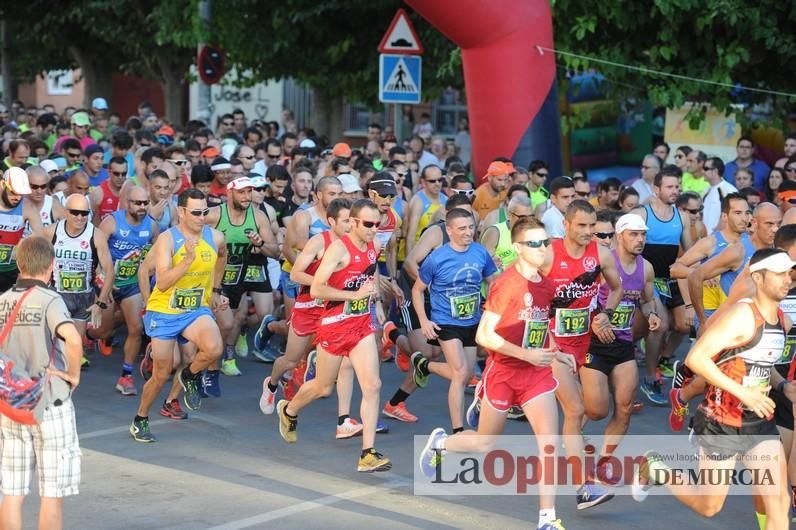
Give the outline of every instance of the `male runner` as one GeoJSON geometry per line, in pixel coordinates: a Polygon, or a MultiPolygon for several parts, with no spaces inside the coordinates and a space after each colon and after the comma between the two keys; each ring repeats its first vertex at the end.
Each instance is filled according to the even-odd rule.
{"type": "Polygon", "coordinates": [[[170,376],[173,364],[174,346],[177,340],[186,340],[195,344],[198,350],[194,361],[176,374],[185,393],[183,397],[186,408],[197,411],[202,404],[199,389],[202,371],[222,356],[223,343],[219,329],[214,320],[210,308],[222,308],[229,303],[222,293],[221,287],[226,261],[226,246],[223,234],[205,225],[205,218],[209,213],[205,196],[199,190],[189,189],[178,196],[179,224],[161,235],[151,250],[154,254],[156,283],[147,303],[147,311],[144,317],[145,330],[152,340],[153,375],[143,387],[139,408],[130,427],[131,436],[138,442],[155,442],[156,438],[150,431],[148,414],[150,408],[170,376]]]}
{"type": "MultiPolygon", "coordinates": [[[[35,164],[26,169],[31,192],[26,198],[24,202],[31,202],[40,214],[41,226],[47,226],[65,217],[64,207],[58,201],[54,201],[52,196],[48,194],[48,186],[49,178],[44,168],[35,164]]],[[[30,225],[26,223],[24,238],[32,233],[30,225]]]]}
{"type": "MultiPolygon", "coordinates": [[[[95,222],[98,226],[104,218],[119,210],[119,204],[121,192],[127,180],[127,162],[125,158],[121,157],[112,157],[109,163],[109,171],[110,177],[104,181],[99,186],[92,188],[89,195],[91,204],[92,211],[94,215],[95,222]]],[[[129,191],[127,195],[129,201],[129,191]]]]}
{"type": "Polygon", "coordinates": [[[177,224],[177,208],[171,200],[172,193],[171,189],[171,185],[168,174],[162,169],[156,169],[148,176],[150,199],[149,215],[156,223],[161,233],[167,232],[169,228],[177,224]]]}
{"type": "MultiPolygon", "coordinates": [[[[590,330],[604,344],[611,343],[615,337],[611,328],[611,320],[623,296],[623,289],[614,258],[608,249],[597,244],[592,238],[596,221],[596,211],[588,201],[578,199],[571,202],[567,208],[564,219],[564,239],[554,239],[540,272],[553,282],[556,290],[552,306],[554,310],[553,336],[559,349],[575,356],[578,369],[582,371],[591,342],[590,330]],[[597,299],[601,274],[610,291],[604,306],[598,307],[597,299]]],[[[561,363],[553,363],[553,373],[559,383],[556,395],[564,413],[563,434],[567,435],[566,451],[569,456],[580,459],[583,454],[583,442],[581,432],[584,416],[584,400],[577,374],[570,373],[568,366],[561,363]]],[[[589,483],[588,477],[576,477],[574,479],[582,484],[578,490],[576,499],[577,509],[587,509],[610,500],[614,495],[598,484],[589,483]]]]}
{"type": "MultiPolygon", "coordinates": [[[[610,406],[610,395],[613,394],[613,414],[605,429],[605,443],[600,453],[602,457],[610,456],[621,441],[629,426],[638,382],[638,370],[634,353],[633,327],[636,311],[649,304],[650,308],[645,315],[650,331],[655,331],[660,324],[652,284],[654,273],[652,265],[641,256],[647,235],[648,228],[641,218],[634,214],[624,214],[616,223],[616,248],[609,251],[615,260],[623,291],[622,299],[611,317],[610,324],[614,337],[613,341],[606,344],[593,335],[586,361],[580,373],[586,417],[593,421],[598,421],[608,417],[610,406]]],[[[605,284],[600,287],[597,304],[606,308],[609,291],[605,284]]]]}
{"type": "Polygon", "coordinates": [[[418,317],[423,336],[432,343],[440,346],[447,362],[431,362],[418,351],[412,355],[413,372],[416,385],[423,388],[427,385],[429,374],[433,373],[449,380],[448,405],[454,434],[463,430],[464,402],[464,391],[473,374],[476,358],[475,334],[481,315],[481,282],[485,281],[488,288],[497,269],[491,257],[483,246],[473,242],[476,224],[470,211],[458,208],[450,211],[446,217],[446,231],[451,241],[431,253],[423,262],[412,290],[412,303],[418,317]],[[429,289],[431,305],[430,319],[425,309],[424,296],[425,289],[429,289]]]}
{"type": "Polygon", "coordinates": [[[344,356],[348,357],[354,369],[362,391],[361,412],[363,427],[363,447],[358,466],[360,472],[386,471],[392,467],[391,461],[375,450],[374,442],[378,418],[380,381],[377,349],[371,317],[370,306],[375,296],[377,317],[380,324],[385,320],[378,296],[378,273],[376,262],[380,249],[378,241],[374,241],[380,216],[377,206],[369,200],[357,200],[351,208],[350,218],[354,223],[351,233],[332,243],[326,251],[314,276],[309,295],[326,301],[316,340],[318,355],[316,377],[303,385],[292,401],[282,400],[277,404],[281,435],[289,444],[297,441],[297,413],[316,399],[330,395],[344,356]]]}
{"type": "MultiPolygon", "coordinates": [[[[767,516],[765,529],[786,529],[788,525],[788,498],[785,457],[781,443],[775,438],[777,431],[772,419],[776,403],[767,395],[772,386],[784,392],[791,400],[796,399],[796,385],[787,383],[773,367],[783,352],[786,333],[792,325],[778,305],[787,295],[791,282],[790,273],[795,264],[784,250],[777,249],[760,249],[751,257],[749,270],[757,292],[752,299],[744,299],[716,315],[689,352],[686,363],[691,370],[708,381],[708,391],[694,418],[694,431],[699,447],[699,473],[735,469],[740,455],[745,467],[771,473],[778,471],[780,479],[769,486],[766,495],[760,495],[756,485],[751,488],[762,500],[767,516]]],[[[675,497],[701,515],[710,517],[721,511],[730,486],[730,480],[698,486],[665,484],[675,497]]],[[[640,470],[633,488],[634,499],[641,501],[647,497],[647,489],[669,469],[659,456],[650,452],[640,470]]]]}
{"type": "Polygon", "coordinates": [[[232,376],[242,375],[235,362],[235,344],[238,339],[240,330],[248,315],[248,302],[240,305],[248,289],[246,282],[260,277],[260,281],[266,281],[262,274],[262,267],[254,266],[250,268],[247,262],[249,255],[256,252],[266,256],[278,257],[280,252],[279,246],[274,239],[268,219],[263,212],[251,206],[253,185],[248,177],[240,177],[227,184],[227,201],[219,206],[212,207],[206,219],[207,224],[223,234],[227,245],[227,259],[222,286],[223,292],[229,301],[229,307],[235,312],[232,327],[225,338],[226,348],[221,370],[225,375],[232,376]]]}
{"type": "Polygon", "coordinates": [[[26,172],[18,167],[11,167],[4,172],[2,183],[2,192],[0,192],[0,292],[5,292],[15,284],[18,274],[15,256],[14,248],[22,238],[26,224],[30,226],[32,232],[37,233],[41,231],[42,227],[39,211],[35,205],[29,201],[23,200],[25,195],[31,195],[31,189],[26,172]]]}
{"type": "Polygon", "coordinates": [[[689,317],[677,282],[670,279],[670,267],[677,258],[680,248],[687,249],[691,247],[688,232],[683,229],[683,222],[675,204],[680,192],[680,184],[682,173],[676,166],[665,166],[653,177],[653,194],[648,204],[631,212],[641,216],[649,230],[643,257],[652,264],[655,272],[654,286],[661,303],[661,326],[646,338],[645,366],[646,372],[640,387],[645,396],[655,405],[662,406],[666,404],[667,400],[662,391],[661,382],[657,380],[656,371],[660,360],[662,364],[661,370],[667,375],[671,374],[671,356],[685,335],[689,333],[693,318],[689,317]]]}
{"type": "Polygon", "coordinates": [[[406,249],[408,254],[418,241],[424,229],[431,224],[431,219],[438,208],[444,207],[448,197],[441,193],[442,187],[442,173],[438,166],[432,164],[424,167],[421,173],[421,180],[422,188],[412,198],[409,203],[409,211],[407,216],[406,249]]]}
{"type": "Polygon", "coordinates": [[[519,221],[533,216],[530,200],[527,195],[519,195],[510,199],[507,209],[506,220],[487,227],[481,237],[481,243],[492,257],[497,257],[500,261],[500,270],[505,270],[516,260],[518,255],[515,249],[511,236],[512,225],[519,221]]]}
{"type": "MultiPolygon", "coordinates": [[[[576,368],[573,356],[557,350],[548,330],[555,288],[551,282],[539,274],[539,267],[545,262],[546,248],[551,243],[542,224],[532,217],[517,221],[512,228],[512,243],[519,259],[493,282],[475,338],[490,353],[480,388],[481,399],[487,406],[482,407],[476,435],[467,431],[447,437],[443,428],[434,429],[420,457],[420,471],[432,478],[444,452],[486,452],[493,446],[495,436],[503,432],[508,410],[511,406],[521,406],[538,441],[540,455],[545,445],[554,447],[558,444],[550,439],[558,434],[558,412],[554,392],[559,383],[553,376],[551,365],[557,359],[567,364],[573,372],[576,368]]],[[[539,498],[540,509],[538,528],[545,530],[564,529],[555,513],[555,494],[540,487],[539,498]]],[[[556,455],[544,452],[554,460],[556,455]]]]}
{"type": "MultiPolygon", "coordinates": [[[[87,322],[91,316],[112,305],[111,290],[114,280],[113,262],[108,246],[107,234],[96,229],[88,220],[90,212],[87,196],[75,194],[68,197],[66,203],[66,218],[43,229],[43,235],[53,243],[55,254],[55,262],[53,272],[53,282],[55,290],[61,295],[81,336],[86,336],[87,322]],[[98,265],[102,268],[104,275],[103,285],[97,294],[95,276],[98,265]]],[[[88,361],[84,355],[83,366],[88,367],[88,361]]]]}
{"type": "MultiPolygon", "coordinates": [[[[121,310],[124,320],[127,333],[124,345],[124,355],[122,372],[115,389],[125,396],[136,396],[137,392],[132,375],[133,367],[142,345],[143,323],[141,312],[142,302],[140,290],[138,286],[138,267],[159,234],[157,226],[147,214],[149,199],[145,190],[138,186],[134,186],[129,191],[126,209],[114,212],[106,217],[99,226],[99,230],[106,235],[113,264],[113,299],[121,310]]],[[[114,309],[112,304],[102,313],[102,327],[108,336],[112,334],[114,326],[114,309]]],[[[113,175],[106,182],[114,179],[113,175]]]]}

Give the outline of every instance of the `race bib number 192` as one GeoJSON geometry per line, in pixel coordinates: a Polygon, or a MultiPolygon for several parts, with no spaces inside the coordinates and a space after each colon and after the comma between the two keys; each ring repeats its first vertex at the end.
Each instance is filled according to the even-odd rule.
{"type": "Polygon", "coordinates": [[[555,335],[558,337],[571,337],[585,335],[588,331],[590,322],[589,321],[590,312],[588,308],[571,309],[563,308],[558,308],[556,314],[556,331],[555,335]]]}

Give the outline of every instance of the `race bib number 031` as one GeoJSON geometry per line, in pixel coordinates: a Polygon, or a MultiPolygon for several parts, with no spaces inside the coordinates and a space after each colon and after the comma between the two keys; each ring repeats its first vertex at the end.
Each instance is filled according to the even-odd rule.
{"type": "Polygon", "coordinates": [[[451,310],[451,317],[458,320],[469,320],[475,317],[480,301],[480,293],[472,293],[474,294],[455,296],[450,298],[451,310]]]}
{"type": "Polygon", "coordinates": [[[526,321],[525,329],[523,337],[522,348],[542,348],[546,341],[547,333],[549,322],[547,321],[526,321]]]}
{"type": "Polygon", "coordinates": [[[559,308],[556,312],[556,331],[555,335],[558,337],[571,337],[585,335],[588,331],[590,322],[589,321],[590,313],[589,308],[570,309],[564,308],[559,308]]]}

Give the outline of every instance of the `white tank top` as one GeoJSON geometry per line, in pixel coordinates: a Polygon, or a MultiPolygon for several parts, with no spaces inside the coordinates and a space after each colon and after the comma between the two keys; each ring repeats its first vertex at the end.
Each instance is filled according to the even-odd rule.
{"type": "Polygon", "coordinates": [[[85,293],[93,290],[92,284],[96,259],[96,251],[93,241],[94,226],[88,223],[82,233],[75,237],[70,236],[66,231],[66,221],[62,220],[58,222],[53,240],[55,254],[53,274],[53,279],[56,291],[60,293],[85,293]]]}
{"type": "MultiPolygon", "coordinates": [[[[40,219],[43,228],[53,223],[52,213],[53,197],[49,195],[44,196],[43,204],[40,210],[40,219]]],[[[26,222],[25,230],[24,235],[25,237],[29,236],[32,232],[30,225],[26,222]]]]}

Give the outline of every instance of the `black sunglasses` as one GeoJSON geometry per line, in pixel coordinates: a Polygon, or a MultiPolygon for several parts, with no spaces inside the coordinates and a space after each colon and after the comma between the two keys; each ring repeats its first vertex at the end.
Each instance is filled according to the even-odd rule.
{"type": "Polygon", "coordinates": [[[279,159],[281,155],[273,155],[267,154],[267,157],[270,159],[275,160],[279,159]]]}
{"type": "Polygon", "coordinates": [[[425,181],[426,182],[430,184],[435,184],[441,182],[442,179],[441,178],[439,179],[424,179],[425,181]]]}
{"type": "Polygon", "coordinates": [[[74,158],[80,157],[82,153],[80,152],[74,153],[76,152],[68,152],[67,150],[66,155],[67,157],[74,158]]]}
{"type": "Polygon", "coordinates": [[[259,192],[263,192],[267,189],[266,188],[265,186],[261,187],[257,187],[253,188],[255,192],[256,191],[259,192]]]}
{"type": "Polygon", "coordinates": [[[358,221],[359,221],[360,224],[366,228],[370,229],[371,228],[375,227],[380,223],[372,221],[367,221],[357,218],[351,218],[358,221]]]}
{"type": "Polygon", "coordinates": [[[686,210],[690,213],[694,215],[696,215],[702,212],[704,208],[702,207],[695,209],[691,209],[687,208],[686,210]]]}
{"type": "Polygon", "coordinates": [[[127,173],[126,172],[122,172],[112,171],[110,172],[112,176],[121,177],[126,177],[127,175],[127,173]]]}
{"type": "Polygon", "coordinates": [[[615,234],[615,232],[596,232],[595,231],[594,236],[600,239],[607,239],[612,238],[615,234]]]}
{"type": "Polygon", "coordinates": [[[525,246],[529,248],[539,248],[543,246],[546,247],[552,243],[550,238],[542,240],[538,240],[520,241],[516,243],[525,246]]]}
{"type": "Polygon", "coordinates": [[[88,217],[90,213],[90,211],[86,210],[72,209],[68,209],[68,211],[71,215],[84,217],[88,217]]]}
{"type": "Polygon", "coordinates": [[[460,195],[464,195],[468,197],[468,198],[474,195],[475,191],[475,190],[470,189],[466,190],[460,190],[456,189],[458,190],[452,190],[456,193],[460,195]]]}
{"type": "Polygon", "coordinates": [[[34,184],[30,184],[30,188],[33,190],[43,190],[47,189],[48,185],[47,184],[39,185],[34,184]]]}
{"type": "Polygon", "coordinates": [[[148,200],[130,200],[130,203],[137,206],[144,206],[149,205],[150,201],[148,200]]]}

